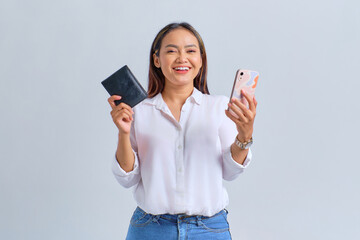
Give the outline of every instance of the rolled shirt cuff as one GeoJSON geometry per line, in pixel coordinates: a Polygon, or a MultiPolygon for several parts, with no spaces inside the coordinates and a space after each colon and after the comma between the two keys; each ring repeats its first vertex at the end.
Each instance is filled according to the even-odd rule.
{"type": "Polygon", "coordinates": [[[234,179],[240,174],[244,171],[244,169],[248,167],[250,163],[252,158],[252,153],[250,148],[249,150],[245,160],[242,165],[240,164],[233,159],[231,152],[231,147],[228,148],[223,151],[223,175],[225,180],[229,180],[229,181],[234,179]]]}
{"type": "Polygon", "coordinates": [[[116,179],[120,184],[126,188],[128,188],[136,184],[139,180],[140,176],[140,172],[139,161],[137,155],[137,153],[133,150],[135,158],[134,164],[133,166],[133,170],[129,172],[127,172],[123,169],[121,167],[116,158],[116,153],[112,161],[111,166],[112,171],[116,179]]]}

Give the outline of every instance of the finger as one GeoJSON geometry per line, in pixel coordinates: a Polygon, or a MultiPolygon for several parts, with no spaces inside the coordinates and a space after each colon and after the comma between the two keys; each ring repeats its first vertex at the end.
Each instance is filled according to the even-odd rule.
{"type": "Polygon", "coordinates": [[[256,99],[255,100],[255,95],[253,98],[255,104],[255,108],[256,108],[258,103],[256,99]]]}
{"type": "Polygon", "coordinates": [[[121,111],[115,111],[112,115],[114,122],[116,122],[120,120],[123,121],[128,122],[133,120],[131,113],[127,112],[129,111],[123,110],[121,111]]]}
{"type": "Polygon", "coordinates": [[[242,95],[243,95],[249,104],[249,110],[253,112],[255,108],[255,105],[253,101],[250,97],[249,94],[248,94],[243,90],[241,90],[242,95]]]}
{"type": "Polygon", "coordinates": [[[121,96],[116,95],[112,95],[112,96],[108,98],[108,101],[110,105],[112,108],[113,109],[116,107],[115,100],[120,100],[121,98],[121,96]]]}
{"type": "Polygon", "coordinates": [[[230,112],[229,110],[225,110],[225,112],[226,116],[227,116],[236,124],[240,124],[239,119],[236,117],[231,113],[230,112]]]}
{"type": "Polygon", "coordinates": [[[243,111],[236,106],[235,105],[234,103],[229,103],[228,105],[231,110],[238,116],[238,120],[240,120],[242,122],[246,122],[248,121],[243,112],[243,111]]]}
{"type": "Polygon", "coordinates": [[[132,118],[133,113],[131,109],[130,110],[128,109],[123,109],[122,111],[127,114],[130,118],[130,120],[133,120],[133,116],[132,118]]]}
{"type": "Polygon", "coordinates": [[[131,107],[128,105],[122,102],[123,103],[121,103],[117,106],[115,107],[120,110],[122,109],[126,109],[133,114],[134,113],[131,107]]]}
{"type": "Polygon", "coordinates": [[[131,108],[130,109],[124,108],[116,108],[112,110],[111,113],[113,116],[118,115],[124,112],[128,114],[132,119],[132,115],[134,114],[131,108]]]}
{"type": "Polygon", "coordinates": [[[253,115],[251,111],[247,108],[245,104],[240,101],[239,99],[233,98],[231,102],[237,106],[237,107],[241,109],[242,113],[248,118],[252,118],[253,115]]]}

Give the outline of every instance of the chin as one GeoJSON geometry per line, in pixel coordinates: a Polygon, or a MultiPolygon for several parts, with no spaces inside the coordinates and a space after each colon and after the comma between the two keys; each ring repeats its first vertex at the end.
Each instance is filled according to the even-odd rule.
{"type": "Polygon", "coordinates": [[[175,79],[174,84],[181,85],[188,85],[193,84],[193,78],[188,78],[186,79],[175,79]]]}

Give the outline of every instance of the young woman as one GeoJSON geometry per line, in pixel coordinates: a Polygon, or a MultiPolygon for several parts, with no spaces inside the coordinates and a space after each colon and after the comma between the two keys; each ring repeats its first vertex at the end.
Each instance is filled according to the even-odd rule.
{"type": "Polygon", "coordinates": [[[111,114],[114,122],[119,130],[118,145],[112,168],[117,181],[126,188],[134,187],[134,197],[138,206],[131,218],[127,239],[167,239],[231,239],[227,217],[228,196],[221,180],[233,180],[246,168],[251,158],[249,146],[252,142],[253,127],[257,101],[242,92],[249,104],[249,109],[238,100],[232,99],[230,104],[227,97],[209,95],[207,84],[207,62],[204,44],[198,32],[188,23],[173,23],[164,27],[157,35],[151,47],[150,56],[148,98],[133,108],[123,103],[116,106],[113,101],[121,99],[121,96],[111,96],[108,100],[112,108],[111,114]],[[237,114],[236,118],[226,110],[229,106],[237,114]]]}

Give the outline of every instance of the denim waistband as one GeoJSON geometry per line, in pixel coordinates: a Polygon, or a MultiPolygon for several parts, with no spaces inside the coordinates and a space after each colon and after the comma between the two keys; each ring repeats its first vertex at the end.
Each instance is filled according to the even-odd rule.
{"type": "Polygon", "coordinates": [[[157,218],[161,218],[176,222],[177,221],[179,220],[196,221],[212,218],[217,216],[220,214],[227,214],[228,212],[225,208],[212,216],[208,217],[209,216],[195,215],[177,214],[161,214],[155,215],[148,213],[147,213],[139,207],[137,207],[136,211],[138,211],[142,213],[151,215],[157,218]]]}

